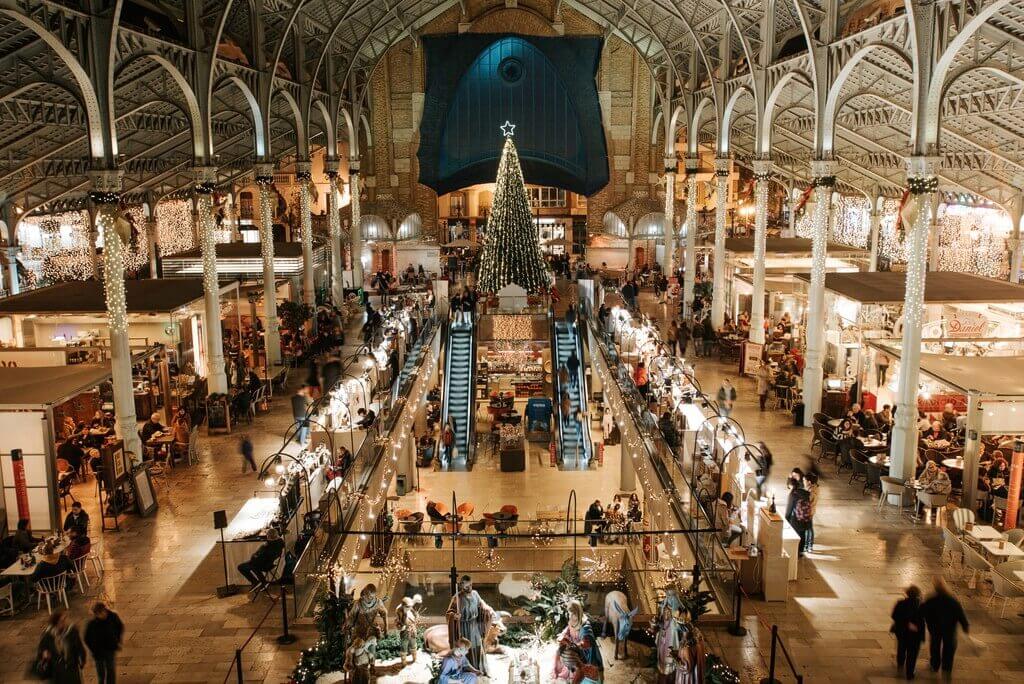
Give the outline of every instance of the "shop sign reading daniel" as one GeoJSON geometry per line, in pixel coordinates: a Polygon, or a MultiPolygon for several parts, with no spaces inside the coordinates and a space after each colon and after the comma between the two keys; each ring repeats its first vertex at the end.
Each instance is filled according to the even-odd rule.
{"type": "Polygon", "coordinates": [[[959,309],[945,318],[946,336],[950,338],[977,338],[986,336],[989,322],[983,313],[959,309]]]}

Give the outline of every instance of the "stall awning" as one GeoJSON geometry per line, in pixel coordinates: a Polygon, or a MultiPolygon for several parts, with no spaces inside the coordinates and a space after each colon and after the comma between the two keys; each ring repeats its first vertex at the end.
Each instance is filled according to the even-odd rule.
{"type": "MultiPolygon", "coordinates": [[[[773,255],[810,255],[812,251],[812,240],[804,238],[778,238],[768,237],[766,241],[766,254],[773,255]]],[[[754,254],[754,238],[733,237],[725,240],[726,251],[738,254],[754,254]]],[[[831,256],[869,257],[869,251],[837,243],[829,242],[827,246],[827,253],[831,256]]]]}
{"type": "MultiPolygon", "coordinates": [[[[921,353],[920,369],[923,374],[963,394],[974,393],[985,397],[1000,398],[1015,398],[1024,397],[1024,356],[969,356],[921,353]]],[[[886,344],[876,343],[872,345],[897,358],[901,358],[901,350],[886,344]]]]}
{"type": "MultiPolygon", "coordinates": [[[[71,281],[21,293],[0,300],[0,314],[48,315],[59,314],[77,315],[82,314],[104,314],[107,310],[102,282],[95,281],[71,281]]],[[[128,314],[169,313],[203,298],[203,286],[201,277],[169,280],[159,279],[125,280],[125,291],[128,314]]]]}
{"type": "Polygon", "coordinates": [[[31,408],[41,408],[62,403],[68,399],[90,390],[111,377],[111,366],[110,362],[95,364],[83,364],[68,366],[44,367],[0,367],[0,409],[31,408]]]}
{"type": "MultiPolygon", "coordinates": [[[[936,271],[927,273],[924,298],[926,304],[987,303],[1024,303],[1024,287],[999,280],[966,273],[936,271]]],[[[825,277],[825,289],[860,303],[875,304],[900,304],[904,303],[906,274],[897,272],[858,272],[854,273],[827,273],[825,277]]],[[[809,283],[810,275],[805,273],[795,277],[809,283]]]]}

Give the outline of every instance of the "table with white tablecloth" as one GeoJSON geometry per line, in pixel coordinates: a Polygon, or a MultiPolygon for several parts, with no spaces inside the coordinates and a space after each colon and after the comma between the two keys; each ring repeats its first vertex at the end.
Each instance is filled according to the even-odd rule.
{"type": "MultiPolygon", "coordinates": [[[[266,541],[263,531],[273,520],[278,511],[279,501],[276,497],[254,497],[249,499],[231,521],[224,531],[224,544],[227,560],[229,581],[233,584],[245,584],[249,582],[237,570],[238,565],[248,560],[266,541]]],[[[287,549],[292,550],[298,536],[299,515],[294,514],[284,532],[284,540],[287,549]]]]}

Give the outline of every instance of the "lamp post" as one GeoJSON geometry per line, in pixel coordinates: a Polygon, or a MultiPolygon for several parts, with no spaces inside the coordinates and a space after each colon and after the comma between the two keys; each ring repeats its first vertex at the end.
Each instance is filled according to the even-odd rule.
{"type": "Polygon", "coordinates": [[[572,528],[573,550],[573,563],[574,571],[577,567],[577,539],[576,534],[578,513],[577,502],[577,497],[575,489],[571,489],[567,504],[566,519],[566,534],[570,533],[569,527],[570,515],[570,505],[572,510],[572,528]]]}
{"type": "Polygon", "coordinates": [[[458,532],[458,525],[457,504],[455,491],[453,489],[452,494],[452,508],[450,514],[452,521],[452,545],[451,556],[450,579],[450,589],[452,598],[456,595],[458,589],[457,584],[456,550],[456,544],[458,532]]]}
{"type": "MultiPolygon", "coordinates": [[[[280,462],[282,456],[287,458],[298,465],[305,476],[306,490],[306,508],[307,514],[312,512],[312,508],[310,500],[311,494],[309,480],[309,473],[304,464],[296,457],[281,451],[267,457],[261,465],[258,476],[259,479],[263,479],[268,474],[267,470],[274,461],[280,462]]],[[[267,486],[274,486],[271,481],[267,486]]],[[[284,475],[283,470],[277,474],[284,475]]]]}

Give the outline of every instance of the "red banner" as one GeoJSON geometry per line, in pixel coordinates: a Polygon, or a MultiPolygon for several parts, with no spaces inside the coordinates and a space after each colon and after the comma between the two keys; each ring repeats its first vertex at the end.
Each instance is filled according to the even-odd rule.
{"type": "Polygon", "coordinates": [[[19,519],[30,520],[29,502],[22,450],[16,449],[11,452],[12,467],[18,510],[18,515],[19,519]]]}
{"type": "Polygon", "coordinates": [[[956,411],[961,413],[965,413],[967,409],[967,405],[966,396],[961,394],[932,394],[928,400],[919,395],[917,402],[918,408],[926,413],[933,414],[941,414],[946,403],[951,403],[956,411]]]}

